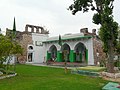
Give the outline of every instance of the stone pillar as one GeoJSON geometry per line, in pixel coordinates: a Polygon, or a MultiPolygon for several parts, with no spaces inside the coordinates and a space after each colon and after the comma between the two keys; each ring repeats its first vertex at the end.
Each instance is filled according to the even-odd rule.
{"type": "Polygon", "coordinates": [[[88,49],[86,49],[86,57],[85,55],[86,59],[86,62],[88,62],[88,49]]]}
{"type": "Polygon", "coordinates": [[[25,28],[25,32],[28,32],[28,25],[26,25],[25,28]]]}
{"type": "Polygon", "coordinates": [[[84,28],[80,29],[80,32],[84,34],[88,33],[88,28],[84,28]]]}
{"type": "Polygon", "coordinates": [[[39,27],[36,27],[36,33],[39,33],[39,27]]]}
{"type": "Polygon", "coordinates": [[[92,29],[92,32],[95,36],[96,34],[96,29],[92,29]]]}
{"type": "Polygon", "coordinates": [[[57,51],[57,62],[62,62],[62,53],[59,51],[57,51]]]}
{"type": "Polygon", "coordinates": [[[75,55],[74,50],[70,50],[70,62],[75,62],[75,55]]]}
{"type": "Polygon", "coordinates": [[[41,34],[44,34],[44,30],[41,26],[41,34]]]}
{"type": "Polygon", "coordinates": [[[47,52],[47,61],[50,60],[51,56],[51,54],[48,50],[47,52]]]}
{"type": "Polygon", "coordinates": [[[31,32],[34,33],[34,27],[31,27],[31,32]]]}

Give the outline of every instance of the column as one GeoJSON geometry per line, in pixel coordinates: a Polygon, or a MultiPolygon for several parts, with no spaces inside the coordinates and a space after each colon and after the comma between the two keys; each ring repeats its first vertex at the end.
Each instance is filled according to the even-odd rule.
{"type": "Polygon", "coordinates": [[[80,62],[82,62],[82,57],[83,59],[82,54],[82,53],[80,53],[80,62]]]}
{"type": "Polygon", "coordinates": [[[51,56],[51,53],[47,51],[47,61],[50,60],[51,56]]]}
{"type": "Polygon", "coordinates": [[[39,33],[39,27],[36,27],[36,33],[39,33]]]}
{"type": "Polygon", "coordinates": [[[28,32],[28,26],[26,24],[25,28],[25,32],[28,32]]]}
{"type": "Polygon", "coordinates": [[[75,55],[74,50],[70,50],[70,62],[75,62],[75,55]]]}
{"type": "Polygon", "coordinates": [[[31,32],[34,33],[34,27],[31,27],[31,32]]]}
{"type": "Polygon", "coordinates": [[[86,59],[86,62],[88,62],[88,49],[86,49],[86,57],[85,55],[86,59]]]}
{"type": "Polygon", "coordinates": [[[57,51],[57,62],[62,62],[62,53],[59,51],[57,51]]]}

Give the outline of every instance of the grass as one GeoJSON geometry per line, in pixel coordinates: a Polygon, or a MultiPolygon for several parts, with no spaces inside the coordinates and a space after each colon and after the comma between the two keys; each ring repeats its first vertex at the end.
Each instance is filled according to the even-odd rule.
{"type": "Polygon", "coordinates": [[[70,73],[70,71],[66,74],[64,73],[64,69],[53,68],[47,67],[34,66],[28,65],[17,65],[16,67],[18,75],[15,77],[5,79],[1,80],[0,81],[0,90],[101,90],[101,89],[108,81],[103,80],[100,78],[96,78],[84,76],[73,74],[70,73]]]}
{"type": "Polygon", "coordinates": [[[92,66],[85,66],[87,67],[83,67],[77,68],[81,70],[86,70],[91,71],[98,72],[106,70],[106,68],[104,67],[92,66]]]}

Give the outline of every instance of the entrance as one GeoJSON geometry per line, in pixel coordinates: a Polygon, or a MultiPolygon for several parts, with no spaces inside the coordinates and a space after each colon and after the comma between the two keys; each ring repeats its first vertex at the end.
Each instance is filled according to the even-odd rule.
{"type": "Polygon", "coordinates": [[[64,61],[67,60],[65,61],[70,62],[70,46],[68,44],[64,44],[62,47],[62,60],[64,61]]]}
{"type": "Polygon", "coordinates": [[[33,53],[28,53],[28,62],[32,62],[33,60],[32,61],[33,55],[33,53]]]}
{"type": "Polygon", "coordinates": [[[56,61],[57,53],[57,49],[55,45],[52,45],[49,50],[50,56],[50,60],[56,61]]]}
{"type": "Polygon", "coordinates": [[[80,42],[75,46],[74,50],[75,52],[75,58],[76,56],[75,61],[77,62],[81,62],[81,63],[86,61],[86,48],[84,44],[80,42]]]}

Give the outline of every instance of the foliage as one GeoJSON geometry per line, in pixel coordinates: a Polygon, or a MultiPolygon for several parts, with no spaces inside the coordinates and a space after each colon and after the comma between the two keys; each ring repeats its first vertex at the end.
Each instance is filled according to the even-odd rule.
{"type": "Polygon", "coordinates": [[[106,52],[107,54],[108,50],[109,48],[110,50],[109,46],[110,42],[109,41],[113,42],[112,43],[112,47],[114,47],[114,51],[117,44],[117,40],[118,32],[117,33],[118,24],[115,22],[111,21],[110,23],[104,23],[100,29],[100,30],[99,34],[102,41],[103,41],[103,44],[104,52],[106,52]]]}
{"type": "Polygon", "coordinates": [[[6,36],[0,35],[0,67],[3,67],[3,62],[7,62],[8,64],[9,60],[11,60],[11,57],[12,55],[18,55],[18,54],[22,54],[23,50],[20,45],[17,43],[16,42],[13,42],[8,38],[6,36]],[[8,60],[8,61],[7,61],[8,60]]]}
{"type": "Polygon", "coordinates": [[[73,15],[74,15],[79,11],[88,12],[89,10],[96,11],[96,12],[93,16],[93,23],[97,24],[98,25],[100,24],[101,25],[99,33],[100,37],[103,42],[103,46],[104,50],[108,56],[108,72],[112,72],[114,71],[113,69],[113,65],[114,51],[116,50],[117,42],[118,30],[117,32],[118,27],[118,23],[113,20],[113,14],[112,16],[113,10],[113,6],[114,8],[113,4],[114,0],[73,0],[74,2],[75,3],[69,6],[69,10],[71,10],[73,15]]]}
{"type": "Polygon", "coordinates": [[[116,52],[120,55],[120,26],[118,29],[118,40],[117,38],[118,42],[117,40],[116,52]]]}
{"type": "Polygon", "coordinates": [[[24,65],[18,65],[16,66],[18,75],[12,78],[1,80],[0,81],[0,90],[68,90],[79,90],[77,89],[84,90],[101,90],[101,88],[109,81],[101,80],[103,79],[96,77],[97,78],[86,77],[88,76],[84,76],[72,74],[71,75],[70,71],[66,74],[64,73],[64,69],[59,68],[45,67],[38,66],[24,65]]]}

